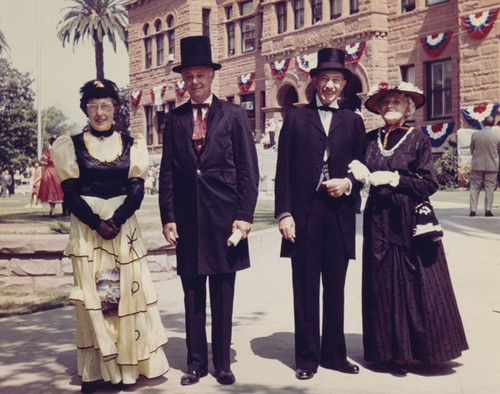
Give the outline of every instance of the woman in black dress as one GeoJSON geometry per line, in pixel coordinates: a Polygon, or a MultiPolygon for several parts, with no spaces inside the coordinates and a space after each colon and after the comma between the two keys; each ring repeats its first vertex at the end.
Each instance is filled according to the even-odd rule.
{"type": "Polygon", "coordinates": [[[381,115],[386,125],[367,133],[366,168],[359,162],[352,164],[351,169],[356,177],[370,183],[370,190],[364,212],[363,277],[362,294],[364,356],[366,361],[381,363],[393,372],[404,374],[408,373],[410,359],[427,363],[439,363],[459,357],[468,347],[453,289],[441,240],[426,239],[419,241],[412,239],[415,206],[433,194],[438,188],[434,173],[430,139],[419,130],[408,125],[405,121],[413,112],[424,104],[425,100],[421,90],[409,83],[402,82],[391,86],[383,82],[369,93],[365,106],[370,111],[381,115]]]}

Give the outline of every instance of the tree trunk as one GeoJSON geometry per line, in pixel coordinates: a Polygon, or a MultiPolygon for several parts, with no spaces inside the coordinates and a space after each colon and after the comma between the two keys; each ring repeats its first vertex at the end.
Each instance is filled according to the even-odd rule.
{"type": "Polygon", "coordinates": [[[94,38],[93,36],[94,42],[95,54],[96,74],[96,78],[100,80],[104,79],[104,65],[103,48],[103,44],[102,42],[98,40],[97,34],[94,34],[94,38]]]}

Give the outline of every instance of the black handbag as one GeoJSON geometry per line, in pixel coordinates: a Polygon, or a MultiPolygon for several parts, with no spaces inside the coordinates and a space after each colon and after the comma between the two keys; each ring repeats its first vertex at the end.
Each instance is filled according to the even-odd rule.
{"type": "Polygon", "coordinates": [[[429,239],[436,242],[442,238],[443,234],[443,229],[439,223],[432,206],[429,201],[425,200],[417,205],[414,210],[414,219],[413,232],[412,236],[414,240],[420,240],[429,239]]]}

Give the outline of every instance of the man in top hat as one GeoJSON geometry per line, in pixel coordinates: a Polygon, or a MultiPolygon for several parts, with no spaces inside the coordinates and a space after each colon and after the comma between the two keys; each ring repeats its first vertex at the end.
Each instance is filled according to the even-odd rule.
{"type": "Polygon", "coordinates": [[[211,87],[215,71],[221,68],[221,64],[213,63],[209,38],[204,36],[191,36],[181,40],[181,64],[172,69],[181,74],[190,95],[189,101],[168,113],[166,117],[159,187],[159,203],[164,236],[169,243],[176,245],[177,261],[177,271],[181,278],[184,293],[187,351],[187,371],[181,378],[181,385],[192,385],[208,374],[208,354],[205,328],[206,318],[206,283],[208,278],[212,324],[212,347],[214,375],[220,384],[232,384],[236,380],[230,368],[230,351],[234,289],[236,271],[250,267],[247,236],[251,229],[258,192],[258,171],[257,156],[250,123],[243,108],[220,99],[212,94],[211,87]],[[235,241],[227,241],[234,234],[235,241]]]}
{"type": "Polygon", "coordinates": [[[309,72],[317,92],[312,101],[304,107],[293,109],[286,114],[279,138],[275,193],[275,211],[282,237],[281,257],[291,257],[294,301],[296,375],[297,379],[311,379],[317,371],[319,365],[345,373],[358,373],[359,368],[347,361],[343,327],[344,303],[344,286],[348,260],[355,258],[355,197],[362,185],[348,171],[349,164],[354,160],[363,161],[366,145],[364,124],[361,117],[350,110],[339,108],[339,98],[351,74],[345,67],[343,50],[325,47],[318,52],[318,65],[309,72]],[[323,313],[322,336],[320,332],[320,277],[323,285],[323,313]]]}

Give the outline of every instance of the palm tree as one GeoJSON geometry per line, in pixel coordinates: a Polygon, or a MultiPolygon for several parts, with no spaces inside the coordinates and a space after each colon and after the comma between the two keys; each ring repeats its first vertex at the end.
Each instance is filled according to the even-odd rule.
{"type": "Polygon", "coordinates": [[[65,8],[68,12],[59,23],[57,36],[61,40],[64,48],[65,43],[72,41],[73,47],[86,37],[92,39],[95,50],[96,76],[99,79],[104,79],[104,74],[103,40],[106,35],[116,53],[116,42],[115,33],[127,46],[127,39],[126,28],[128,24],[128,17],[126,9],[123,6],[123,0],[70,0],[77,4],[65,8]]]}
{"type": "Polygon", "coordinates": [[[0,55],[2,55],[2,52],[7,52],[8,49],[10,49],[5,39],[5,37],[1,30],[0,32],[0,55]]]}

